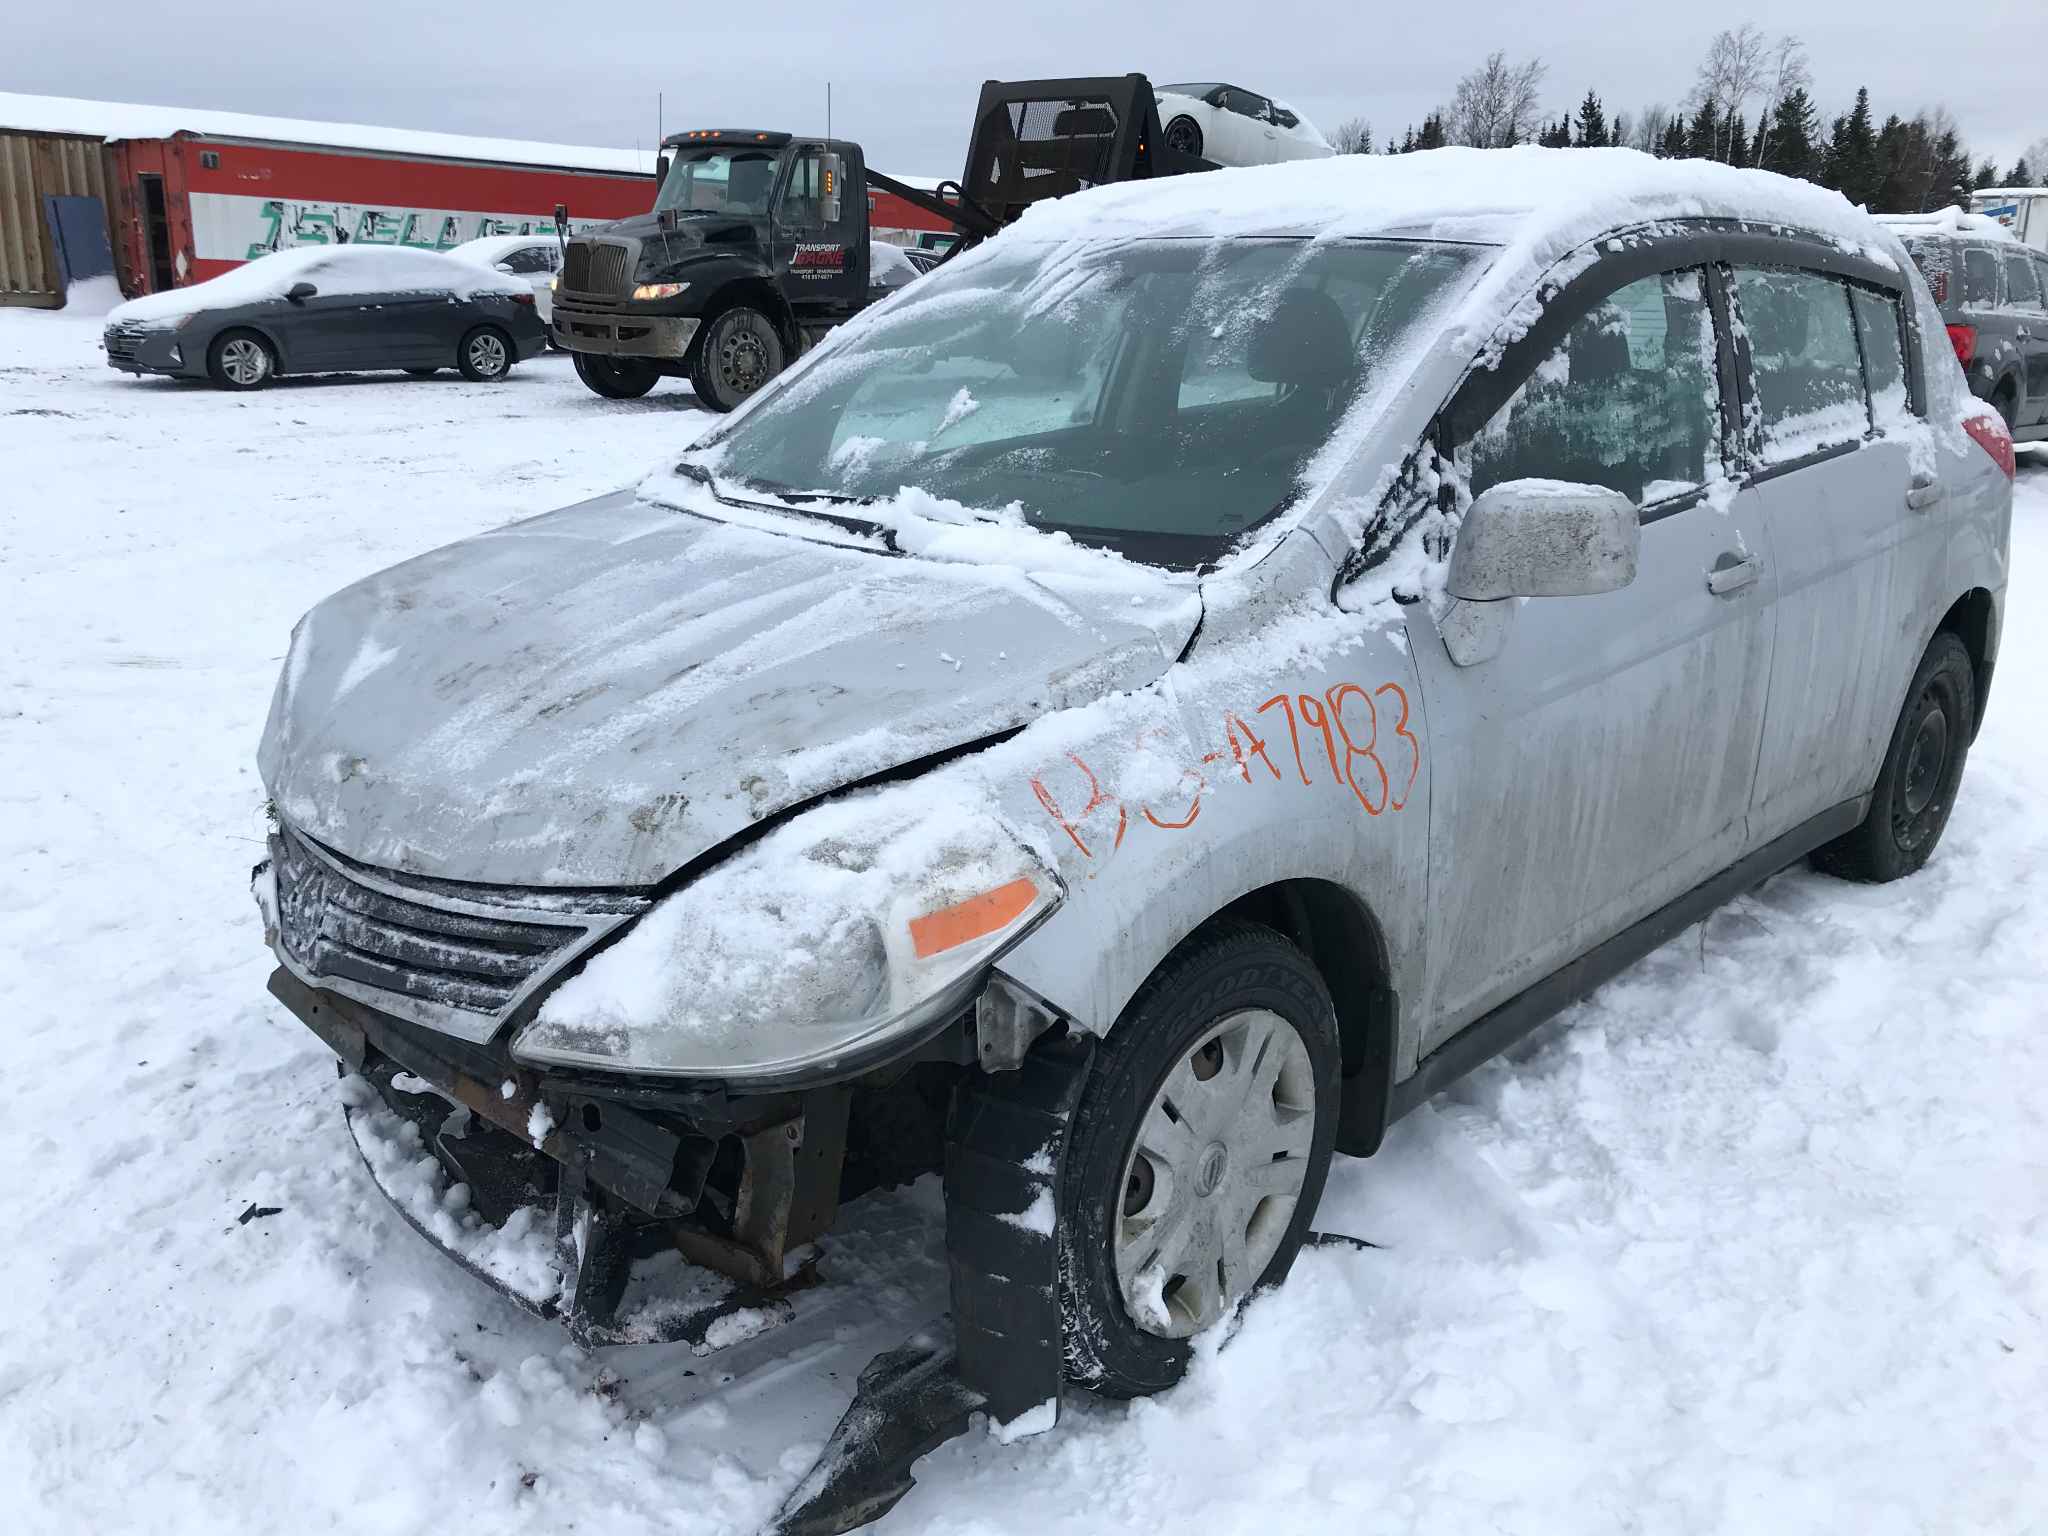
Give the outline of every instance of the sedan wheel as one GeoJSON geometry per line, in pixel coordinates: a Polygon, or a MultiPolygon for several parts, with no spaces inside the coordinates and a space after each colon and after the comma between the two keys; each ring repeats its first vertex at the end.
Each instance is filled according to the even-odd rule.
{"type": "Polygon", "coordinates": [[[503,378],[509,371],[513,358],[512,349],[504,334],[493,327],[485,326],[471,331],[463,338],[458,355],[458,367],[465,377],[473,381],[492,382],[503,378]]]}
{"type": "Polygon", "coordinates": [[[1246,1296],[1283,1278],[1305,1238],[1326,1178],[1337,1132],[1340,1056],[1334,1005],[1317,969],[1294,943],[1264,925],[1221,918],[1183,942],[1155,971],[1098,1047],[1060,1165],[1058,1212],[1062,1333],[1069,1378],[1095,1391],[1124,1398],[1172,1386],[1185,1368],[1191,1336],[1228,1318],[1246,1296]]]}
{"type": "Polygon", "coordinates": [[[1200,157],[1203,149],[1203,136],[1200,126],[1191,117],[1182,116],[1174,118],[1165,130],[1164,139],[1168,147],[1182,154],[1200,157]]]}
{"type": "Polygon", "coordinates": [[[1122,1214],[1112,1243],[1119,1289],[1137,1325],[1164,1338],[1186,1338],[1210,1326],[1250,1290],[1279,1249],[1303,1189],[1316,1122],[1315,1082],[1306,1044],[1287,1021],[1267,1010],[1248,1010],[1216,1023],[1162,1082],[1143,1118],[1124,1173],[1122,1214]]]}
{"type": "Polygon", "coordinates": [[[229,331],[215,341],[208,355],[208,371],[214,382],[224,388],[239,390],[258,389],[270,382],[275,373],[275,357],[269,345],[262,337],[251,331],[229,331]]]}

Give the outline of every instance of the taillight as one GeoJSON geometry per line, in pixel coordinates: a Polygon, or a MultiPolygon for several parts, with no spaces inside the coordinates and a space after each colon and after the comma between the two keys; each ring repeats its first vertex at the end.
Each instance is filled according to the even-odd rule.
{"type": "Polygon", "coordinates": [[[536,303],[536,296],[530,292],[510,294],[509,296],[514,304],[529,307],[534,307],[536,303]]]}
{"type": "Polygon", "coordinates": [[[1967,418],[1963,424],[1966,431],[1993,459],[2008,480],[2012,480],[2016,473],[2016,458],[2013,440],[2002,419],[1988,411],[1967,418]]]}
{"type": "Polygon", "coordinates": [[[1973,326],[1958,324],[1949,324],[1946,329],[1959,363],[1967,368],[1974,359],[1978,334],[1973,326]]]}

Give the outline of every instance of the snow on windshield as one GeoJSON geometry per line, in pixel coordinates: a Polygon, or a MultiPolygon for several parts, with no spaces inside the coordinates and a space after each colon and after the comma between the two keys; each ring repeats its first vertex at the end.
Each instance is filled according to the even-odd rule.
{"type": "Polygon", "coordinates": [[[1472,249],[1414,241],[1321,243],[1293,240],[1127,242],[1060,252],[1011,243],[963,279],[937,273],[823,361],[735,423],[702,461],[741,493],[828,496],[879,520],[911,493],[1161,564],[1189,568],[1216,557],[1307,489],[1305,472],[1387,356],[1397,356],[1438,295],[1476,262],[1472,249]]]}
{"type": "Polygon", "coordinates": [[[111,310],[108,323],[171,321],[204,311],[281,299],[295,283],[308,281],[326,296],[405,292],[447,292],[462,298],[488,293],[527,294],[528,285],[468,261],[453,261],[442,253],[375,246],[312,247],[272,252],[202,283],[132,299],[111,310]]]}

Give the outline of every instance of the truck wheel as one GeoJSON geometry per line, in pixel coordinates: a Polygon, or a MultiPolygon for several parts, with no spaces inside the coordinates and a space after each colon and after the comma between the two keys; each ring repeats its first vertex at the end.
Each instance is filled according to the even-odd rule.
{"type": "Polygon", "coordinates": [[[787,359],[782,339],[770,319],[754,308],[742,305],[727,309],[711,322],[700,341],[691,378],[696,394],[702,403],[719,412],[731,411],[782,370],[787,359]]]}
{"type": "Polygon", "coordinates": [[[1938,633],[1917,669],[1887,751],[1865,821],[1815,852],[1812,862],[1823,871],[1850,880],[1878,883],[1899,879],[1923,867],[1940,840],[1958,790],[1975,721],[1975,671],[1965,645],[1953,632],[1938,633]]]}
{"type": "Polygon", "coordinates": [[[1173,119],[1164,131],[1164,141],[1169,148],[1186,155],[1200,157],[1203,149],[1203,136],[1200,126],[1193,118],[1183,115],[1173,119]]]}
{"type": "Polygon", "coordinates": [[[464,336],[458,348],[456,362],[459,370],[465,378],[475,382],[495,382],[501,380],[509,373],[516,356],[511,340],[503,331],[494,326],[485,325],[474,328],[464,336]]]}
{"type": "Polygon", "coordinates": [[[207,368],[212,381],[221,388],[233,390],[253,390],[267,386],[276,375],[276,355],[269,342],[256,332],[244,328],[225,332],[215,339],[208,351],[207,368]]]}
{"type": "Polygon", "coordinates": [[[578,352],[572,354],[577,375],[588,388],[602,397],[619,400],[636,399],[649,393],[661,376],[654,365],[642,358],[614,358],[578,352]]]}
{"type": "Polygon", "coordinates": [[[1061,1299],[1066,1371],[1075,1382],[1114,1398],[1146,1395],[1172,1385],[1185,1369],[1191,1336],[1226,1318],[1251,1291],[1283,1279],[1308,1233],[1332,1157],[1338,1114],[1340,1055],[1334,1008],[1322,978],[1298,948],[1268,927],[1235,920],[1210,925],[1182,944],[1141,989],[1100,1049],[1078,1108],[1061,1174],[1061,1299]]]}

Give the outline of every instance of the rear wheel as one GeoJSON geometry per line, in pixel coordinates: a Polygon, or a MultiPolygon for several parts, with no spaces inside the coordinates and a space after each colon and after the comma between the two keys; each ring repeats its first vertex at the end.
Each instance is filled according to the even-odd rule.
{"type": "Polygon", "coordinates": [[[1168,147],[1180,153],[1200,157],[1203,149],[1203,137],[1200,125],[1192,118],[1184,115],[1173,118],[1164,131],[1164,140],[1168,147]]]}
{"type": "Polygon", "coordinates": [[[726,310],[711,321],[700,340],[691,377],[698,399],[715,411],[730,412],[781,371],[787,359],[783,341],[770,319],[756,309],[741,305],[726,310]]]}
{"type": "Polygon", "coordinates": [[[643,359],[606,357],[576,351],[572,354],[577,375],[590,390],[608,399],[634,399],[643,396],[653,388],[661,376],[654,364],[643,359]]]}
{"type": "Polygon", "coordinates": [[[1926,863],[1944,831],[1960,781],[1975,720],[1975,678],[1968,651],[1958,637],[1946,631],[1936,636],[1917,669],[1887,751],[1867,816],[1855,829],[1814,853],[1815,866],[1845,879],[1886,883],[1914,872],[1926,863]]]}
{"type": "Polygon", "coordinates": [[[506,333],[494,326],[485,325],[474,328],[463,337],[457,352],[457,366],[466,379],[477,382],[495,382],[503,379],[509,372],[516,355],[512,342],[506,333]]]}
{"type": "Polygon", "coordinates": [[[1155,1393],[1179,1379],[1189,1355],[1188,1339],[1226,1317],[1253,1289],[1282,1280],[1305,1238],[1327,1175],[1335,1139],[1340,1055],[1333,1006],[1319,974],[1299,949],[1268,927],[1235,921],[1213,925],[1179,947],[1140,992],[1101,1047],[1080,1104],[1061,1174],[1061,1302],[1068,1376],[1105,1395],[1125,1397],[1155,1393]]]}
{"type": "Polygon", "coordinates": [[[234,390],[254,390],[268,385],[276,375],[276,356],[269,342],[258,333],[244,329],[228,331],[216,338],[209,349],[207,363],[209,376],[218,387],[234,390]]]}

